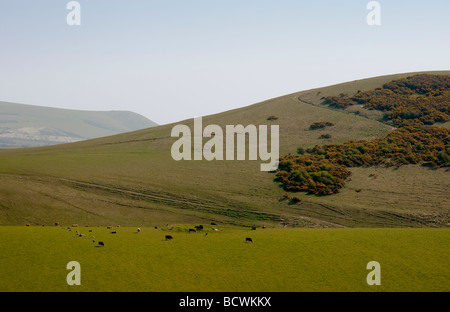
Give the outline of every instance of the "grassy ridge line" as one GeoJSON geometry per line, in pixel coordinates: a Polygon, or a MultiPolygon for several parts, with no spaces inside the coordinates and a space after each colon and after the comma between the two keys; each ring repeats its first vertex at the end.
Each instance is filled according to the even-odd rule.
{"type": "Polygon", "coordinates": [[[219,232],[206,225],[204,231],[190,234],[186,231],[192,225],[182,225],[164,229],[142,228],[138,235],[135,228],[115,228],[118,234],[112,234],[104,227],[74,228],[69,232],[66,228],[52,227],[0,227],[1,248],[0,291],[251,291],[255,292],[278,291],[449,291],[450,269],[447,264],[450,259],[447,250],[450,233],[448,229],[260,229],[254,231],[235,227],[217,226],[219,232]],[[66,281],[67,271],[66,264],[70,261],[78,261],[81,266],[81,286],[67,286],[66,281]],[[366,266],[369,261],[378,261],[381,266],[381,286],[369,286],[366,282],[367,271],[366,266]],[[76,228],[87,237],[79,237],[74,234],[76,228]],[[164,241],[166,233],[174,237],[173,241],[164,241]],[[245,237],[251,237],[255,243],[245,243],[245,237]],[[106,247],[95,247],[98,241],[103,241],[106,247]]]}
{"type": "MultiPolygon", "coordinates": [[[[393,212],[398,204],[421,211],[431,210],[435,213],[442,196],[434,196],[442,187],[432,181],[442,181],[446,176],[419,172],[427,186],[420,189],[427,201],[407,201],[411,194],[409,187],[415,180],[400,181],[405,187],[397,204],[390,203],[391,197],[380,196],[379,190],[384,185],[366,181],[362,175],[353,177],[349,187],[331,201],[323,198],[304,197],[299,205],[292,205],[285,201],[280,201],[285,192],[274,184],[272,174],[259,172],[259,162],[245,161],[190,161],[175,162],[170,155],[170,149],[175,139],[170,137],[172,124],[119,135],[54,147],[0,151],[0,199],[9,208],[7,217],[4,210],[0,210],[0,224],[23,224],[23,218],[33,219],[38,223],[53,224],[54,220],[66,218],[67,222],[97,224],[111,223],[134,225],[159,222],[176,223],[191,223],[209,219],[231,222],[232,218],[218,213],[224,207],[238,210],[259,212],[277,216],[283,215],[288,219],[280,223],[300,226],[317,224],[351,226],[418,226],[413,222],[405,222],[401,218],[383,216],[384,206],[393,212]],[[146,194],[159,193],[170,199],[167,203],[162,200],[146,200],[109,192],[81,189],[59,183],[58,178],[114,187],[146,194]],[[175,202],[186,198],[194,206],[201,204],[214,208],[208,212],[191,209],[177,209],[175,202]],[[47,182],[17,180],[13,175],[27,175],[56,178],[47,182]],[[104,218],[93,221],[94,216],[85,216],[81,210],[69,204],[95,212],[104,218]],[[364,188],[362,194],[357,194],[351,189],[364,188]],[[377,197],[361,198],[371,194],[377,197]]],[[[383,136],[391,131],[391,127],[376,121],[349,114],[299,102],[297,96],[311,91],[302,91],[238,109],[204,117],[203,124],[216,124],[223,127],[228,124],[276,124],[267,120],[268,116],[275,115],[280,118],[275,122],[280,125],[280,154],[295,153],[298,147],[311,147],[325,142],[316,131],[309,131],[310,124],[317,121],[329,121],[333,123],[333,136],[327,143],[340,143],[350,140],[367,139],[383,136]]],[[[371,83],[371,79],[358,83],[347,83],[353,87],[371,83]]],[[[401,216],[414,215],[414,211],[398,211],[401,216]]],[[[192,119],[180,122],[192,128],[192,119]]],[[[249,225],[260,221],[248,219],[244,221],[249,225]]],[[[404,177],[395,176],[391,180],[397,182],[404,177]]],[[[375,80],[387,82],[392,77],[375,80]]],[[[383,171],[383,174],[394,175],[389,171],[383,171]]]]}

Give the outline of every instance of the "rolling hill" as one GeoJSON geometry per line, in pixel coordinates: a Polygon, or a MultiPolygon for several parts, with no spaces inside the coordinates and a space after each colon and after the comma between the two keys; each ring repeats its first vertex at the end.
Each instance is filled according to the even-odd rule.
{"type": "MultiPolygon", "coordinates": [[[[237,225],[295,226],[312,227],[448,227],[450,207],[448,203],[449,173],[444,168],[433,170],[410,164],[399,168],[372,167],[351,168],[352,176],[340,193],[329,196],[320,196],[299,194],[300,202],[293,203],[284,199],[285,191],[274,182],[275,173],[259,171],[260,161],[210,161],[204,160],[176,161],[171,158],[171,146],[177,139],[171,137],[171,130],[177,124],[183,124],[193,128],[193,119],[171,124],[85,141],[60,145],[23,149],[0,150],[0,225],[35,224],[50,225],[57,221],[63,224],[107,225],[111,224],[151,226],[163,224],[218,222],[237,225]]],[[[393,80],[410,76],[416,73],[406,73],[366,79],[290,94],[238,109],[203,117],[203,125],[216,124],[225,129],[225,125],[280,125],[280,156],[296,152],[299,147],[305,148],[326,144],[339,144],[352,140],[368,140],[385,136],[395,128],[381,121],[381,113],[360,108],[357,115],[351,109],[340,110],[321,105],[321,98],[344,93],[353,94],[360,90],[371,90],[393,80]],[[316,122],[328,122],[333,125],[329,130],[333,135],[325,140],[319,136],[319,132],[310,130],[310,125],[316,122]],[[267,120],[271,116],[276,116],[276,120],[267,120]]],[[[439,71],[432,74],[449,75],[450,71],[439,71]]]]}
{"type": "Polygon", "coordinates": [[[107,136],[141,129],[151,127],[157,124],[138,114],[127,111],[87,111],[63,109],[29,105],[4,102],[0,102],[0,148],[33,147],[66,143],[107,136]]]}

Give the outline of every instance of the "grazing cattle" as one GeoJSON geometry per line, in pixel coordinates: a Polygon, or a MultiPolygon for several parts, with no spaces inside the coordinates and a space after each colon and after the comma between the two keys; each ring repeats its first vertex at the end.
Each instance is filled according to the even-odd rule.
{"type": "Polygon", "coordinates": [[[59,226],[61,224],[59,222],[55,222],[55,226],[59,226]]]}
{"type": "Polygon", "coordinates": [[[104,246],[104,243],[101,241],[99,241],[98,244],[100,246],[104,246]]]}
{"type": "Polygon", "coordinates": [[[218,225],[216,223],[212,222],[211,221],[211,225],[218,225]]]}
{"type": "Polygon", "coordinates": [[[167,240],[171,240],[174,238],[170,235],[166,235],[165,238],[167,240]]]}
{"type": "Polygon", "coordinates": [[[250,242],[254,243],[253,242],[252,238],[247,237],[246,239],[246,243],[250,242]]]}
{"type": "Polygon", "coordinates": [[[111,234],[117,234],[117,233],[116,229],[115,231],[111,231],[111,234]]]}
{"type": "Polygon", "coordinates": [[[251,230],[256,230],[256,228],[257,227],[253,226],[252,225],[251,230]]]}
{"type": "Polygon", "coordinates": [[[158,229],[157,225],[156,227],[155,225],[154,229],[158,229]]]}
{"type": "Polygon", "coordinates": [[[70,226],[74,227],[78,227],[78,224],[73,224],[70,226]]]}
{"type": "Polygon", "coordinates": [[[28,222],[26,225],[27,227],[31,225],[29,224],[28,222]]]}
{"type": "Polygon", "coordinates": [[[139,228],[137,228],[137,232],[140,233],[141,229],[139,228]]]}
{"type": "Polygon", "coordinates": [[[107,226],[107,229],[112,229],[114,227],[110,226],[107,226]]]}
{"type": "Polygon", "coordinates": [[[199,226],[195,226],[195,229],[199,230],[197,231],[203,230],[203,226],[201,225],[197,225],[199,226]]]}
{"type": "Polygon", "coordinates": [[[196,232],[196,230],[191,228],[189,229],[189,233],[194,232],[196,232]]]}
{"type": "Polygon", "coordinates": [[[79,234],[79,237],[85,237],[85,234],[79,234]]]}

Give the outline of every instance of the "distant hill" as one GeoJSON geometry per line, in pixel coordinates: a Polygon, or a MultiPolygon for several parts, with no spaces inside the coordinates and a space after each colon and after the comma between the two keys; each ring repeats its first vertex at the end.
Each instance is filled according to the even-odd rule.
{"type": "Polygon", "coordinates": [[[136,113],[125,111],[92,111],[74,110],[28,105],[4,102],[0,102],[0,148],[10,148],[33,147],[75,142],[84,140],[113,135],[156,126],[157,124],[150,120],[136,113]]]}

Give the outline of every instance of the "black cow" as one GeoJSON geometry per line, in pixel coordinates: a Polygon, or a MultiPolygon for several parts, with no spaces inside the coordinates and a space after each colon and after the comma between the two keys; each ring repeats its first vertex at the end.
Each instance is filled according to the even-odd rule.
{"type": "Polygon", "coordinates": [[[104,246],[104,243],[101,241],[99,241],[98,244],[100,246],[104,246]]]}
{"type": "Polygon", "coordinates": [[[174,238],[170,235],[166,235],[165,238],[167,240],[171,240],[174,238]]]}
{"type": "Polygon", "coordinates": [[[199,231],[203,230],[203,226],[201,225],[197,225],[199,226],[195,226],[195,230],[196,229],[199,231]]]}
{"type": "Polygon", "coordinates": [[[252,238],[247,237],[246,239],[246,243],[250,242],[254,243],[253,242],[252,238]]]}

